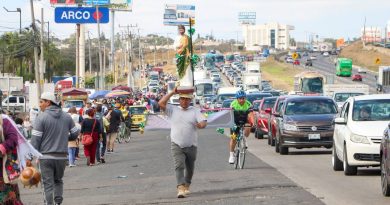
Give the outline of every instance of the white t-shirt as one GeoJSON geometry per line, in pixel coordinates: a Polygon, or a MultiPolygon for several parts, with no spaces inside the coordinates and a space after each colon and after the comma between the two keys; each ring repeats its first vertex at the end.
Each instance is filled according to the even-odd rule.
{"type": "Polygon", "coordinates": [[[205,116],[201,113],[199,109],[192,106],[185,110],[179,106],[168,105],[165,112],[170,120],[171,124],[171,141],[178,145],[182,148],[194,146],[198,146],[198,130],[195,124],[206,120],[205,116]]]}

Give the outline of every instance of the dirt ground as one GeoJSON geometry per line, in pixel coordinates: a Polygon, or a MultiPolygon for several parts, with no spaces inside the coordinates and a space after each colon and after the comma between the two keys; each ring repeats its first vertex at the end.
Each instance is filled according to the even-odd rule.
{"type": "Polygon", "coordinates": [[[361,41],[357,41],[348,46],[343,49],[342,50],[340,56],[350,58],[353,60],[353,64],[356,65],[364,67],[374,71],[378,71],[378,66],[383,65],[390,65],[390,49],[381,48],[368,45],[367,46],[363,48],[363,45],[361,41]],[[375,62],[377,58],[378,58],[382,59],[380,64],[376,64],[375,62]]]}

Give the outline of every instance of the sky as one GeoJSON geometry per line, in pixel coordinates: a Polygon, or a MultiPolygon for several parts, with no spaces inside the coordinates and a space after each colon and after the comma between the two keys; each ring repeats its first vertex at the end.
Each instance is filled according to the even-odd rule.
{"type": "MultiPolygon", "coordinates": [[[[237,39],[242,40],[242,34],[238,19],[238,12],[256,12],[257,16],[256,23],[261,24],[272,22],[291,25],[296,29],[289,35],[300,41],[305,41],[311,33],[323,38],[351,38],[360,36],[360,30],[363,26],[366,17],[366,26],[378,26],[384,29],[390,18],[390,0],[384,0],[268,0],[146,0],[133,0],[132,12],[115,12],[115,33],[123,31],[119,26],[132,25],[139,25],[141,35],[155,34],[173,37],[176,35],[176,27],[163,25],[164,4],[185,4],[196,5],[196,32],[203,36],[212,33],[215,37],[225,39],[237,39]]],[[[63,39],[75,32],[75,24],[55,24],[54,19],[54,7],[50,6],[49,0],[34,1],[35,18],[40,19],[41,7],[43,7],[45,21],[50,21],[50,29],[53,36],[63,39]]],[[[22,28],[31,24],[30,0],[0,0],[0,7],[6,7],[10,11],[20,7],[22,11],[22,28]]],[[[19,26],[19,13],[7,13],[4,9],[0,8],[0,35],[6,31],[18,30],[19,26]]],[[[110,24],[102,24],[101,29],[106,37],[110,37],[110,24]]],[[[97,27],[94,23],[88,26],[92,38],[97,36],[97,27]]]]}

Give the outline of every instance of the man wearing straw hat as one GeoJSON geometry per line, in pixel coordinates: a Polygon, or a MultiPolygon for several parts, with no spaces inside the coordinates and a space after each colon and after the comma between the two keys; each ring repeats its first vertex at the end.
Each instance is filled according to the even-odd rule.
{"type": "Polygon", "coordinates": [[[171,151],[174,161],[177,183],[178,198],[183,198],[189,195],[190,191],[189,190],[194,171],[195,162],[197,153],[198,135],[197,130],[200,129],[205,128],[207,124],[205,116],[201,113],[199,109],[189,105],[193,98],[193,94],[179,94],[179,100],[180,106],[168,105],[166,104],[173,95],[178,94],[176,87],[174,90],[163,97],[158,103],[160,107],[166,114],[171,122],[171,131],[170,135],[171,139],[171,151]]]}

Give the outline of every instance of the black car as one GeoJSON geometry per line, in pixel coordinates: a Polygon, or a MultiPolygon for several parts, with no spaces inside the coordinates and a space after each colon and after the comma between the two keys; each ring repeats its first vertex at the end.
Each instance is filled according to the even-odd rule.
{"type": "Polygon", "coordinates": [[[305,66],[314,66],[312,64],[312,60],[311,59],[307,59],[305,63],[305,66]]]}
{"type": "Polygon", "coordinates": [[[253,101],[257,100],[261,100],[266,97],[272,97],[272,94],[268,93],[262,93],[258,92],[260,93],[255,93],[247,94],[247,100],[251,102],[249,103],[253,103],[253,101]]]}

